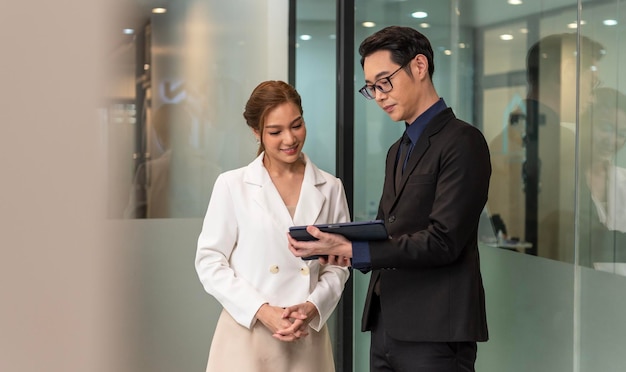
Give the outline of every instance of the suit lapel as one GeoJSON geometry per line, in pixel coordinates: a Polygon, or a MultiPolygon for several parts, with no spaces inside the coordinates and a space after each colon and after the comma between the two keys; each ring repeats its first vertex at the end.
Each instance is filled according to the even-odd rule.
{"type": "MultiPolygon", "coordinates": [[[[420,136],[416,144],[407,161],[401,180],[401,185],[398,189],[394,203],[394,205],[407,182],[410,174],[412,174],[430,146],[431,142],[431,137],[435,136],[445,125],[450,119],[454,118],[451,108],[447,108],[432,119],[426,127],[424,131],[420,136]]],[[[396,154],[399,149],[399,141],[394,145],[396,154]]],[[[393,170],[394,164],[392,163],[391,168],[387,168],[393,170]]],[[[393,180],[393,174],[391,176],[393,180]]]]}
{"type": "Polygon", "coordinates": [[[386,161],[385,172],[385,179],[383,185],[383,190],[382,197],[380,205],[383,209],[384,214],[388,215],[395,202],[397,199],[395,192],[394,175],[395,166],[395,162],[397,157],[400,146],[400,139],[393,144],[391,146],[388,152],[386,161]]]}
{"type": "Polygon", "coordinates": [[[401,179],[401,183],[396,196],[397,197],[401,194],[402,190],[405,186],[410,174],[413,172],[419,162],[422,158],[425,153],[430,146],[430,136],[425,135],[425,133],[419,137],[418,141],[410,155],[408,159],[401,179]]]}

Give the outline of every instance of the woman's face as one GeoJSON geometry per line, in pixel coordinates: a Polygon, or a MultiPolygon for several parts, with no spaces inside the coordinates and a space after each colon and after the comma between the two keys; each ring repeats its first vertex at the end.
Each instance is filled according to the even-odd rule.
{"type": "Polygon", "coordinates": [[[302,116],[297,106],[292,103],[285,103],[278,106],[269,112],[265,118],[265,124],[262,132],[259,136],[263,144],[265,151],[265,155],[271,163],[282,163],[291,164],[295,162],[299,159],[306,137],[306,127],[302,116]]]}

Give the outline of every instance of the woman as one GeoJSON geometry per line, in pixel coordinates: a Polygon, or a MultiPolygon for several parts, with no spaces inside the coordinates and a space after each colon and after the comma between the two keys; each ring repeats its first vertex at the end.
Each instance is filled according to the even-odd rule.
{"type": "Polygon", "coordinates": [[[334,371],[334,363],[326,322],[339,300],[349,273],[346,268],[338,266],[337,257],[330,257],[324,266],[318,260],[305,261],[292,255],[287,246],[287,231],[290,226],[349,221],[349,213],[342,182],[337,178],[317,168],[302,151],[306,136],[306,130],[300,96],[292,86],[282,81],[265,81],[254,89],[245,107],[244,118],[260,144],[257,158],[247,166],[221,174],[216,181],[198,242],[195,264],[198,275],[206,291],[217,299],[223,307],[211,345],[207,371],[264,371],[281,372],[306,371],[317,372],[334,371]]]}

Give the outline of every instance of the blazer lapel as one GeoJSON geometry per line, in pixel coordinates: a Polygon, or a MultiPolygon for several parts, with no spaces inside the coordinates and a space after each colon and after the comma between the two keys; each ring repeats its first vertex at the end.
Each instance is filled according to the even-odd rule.
{"type": "Polygon", "coordinates": [[[311,224],[318,219],[327,197],[318,189],[318,186],[324,184],[326,180],[316,166],[310,162],[307,156],[303,154],[306,165],[303,181],[298,202],[293,220],[277,190],[263,165],[262,161],[264,153],[262,154],[249,165],[244,178],[244,182],[257,186],[253,192],[252,197],[255,201],[280,228],[287,226],[311,224]]]}
{"type": "Polygon", "coordinates": [[[253,189],[251,197],[280,228],[292,225],[291,217],[278,191],[272,182],[270,177],[263,165],[262,161],[264,154],[261,154],[249,165],[244,176],[244,182],[257,187],[253,189]]]}
{"type": "Polygon", "coordinates": [[[297,206],[293,220],[294,224],[299,225],[313,224],[317,221],[319,216],[326,201],[324,194],[320,191],[318,187],[327,182],[319,170],[314,164],[310,162],[308,157],[304,154],[303,154],[306,164],[304,177],[297,206]]]}

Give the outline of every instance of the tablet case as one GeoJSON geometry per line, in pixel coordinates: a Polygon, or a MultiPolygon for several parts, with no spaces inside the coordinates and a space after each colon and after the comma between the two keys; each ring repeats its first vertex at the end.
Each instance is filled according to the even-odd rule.
{"type": "MultiPolygon", "coordinates": [[[[361,221],[340,223],[328,224],[316,224],[315,226],[324,232],[341,234],[349,240],[354,241],[360,241],[383,240],[388,239],[388,234],[382,220],[373,220],[371,221],[361,221]]],[[[317,240],[306,231],[306,225],[300,226],[293,226],[289,228],[290,235],[295,239],[301,241],[317,240]]],[[[307,260],[316,259],[321,256],[311,256],[301,258],[307,260]]]]}
{"type": "MultiPolygon", "coordinates": [[[[384,240],[388,238],[388,234],[382,220],[375,220],[371,221],[363,221],[328,224],[320,224],[314,225],[322,231],[324,232],[341,234],[349,240],[354,241],[384,240]]],[[[300,226],[293,226],[289,228],[291,236],[297,240],[304,241],[317,240],[306,231],[306,225],[300,226]]]]}

